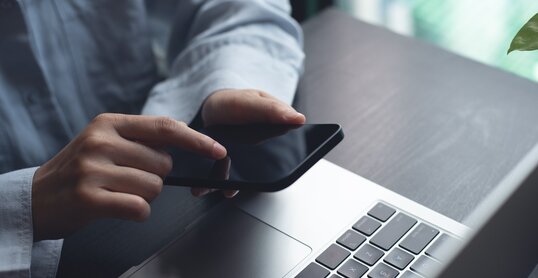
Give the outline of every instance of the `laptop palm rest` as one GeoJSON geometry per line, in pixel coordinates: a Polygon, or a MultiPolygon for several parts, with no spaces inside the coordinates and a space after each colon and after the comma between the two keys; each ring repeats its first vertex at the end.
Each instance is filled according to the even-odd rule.
{"type": "Polygon", "coordinates": [[[131,277],[252,277],[283,277],[312,252],[309,247],[253,217],[237,208],[226,204],[205,217],[182,236],[158,253],[143,266],[138,266],[138,270],[131,277]]]}

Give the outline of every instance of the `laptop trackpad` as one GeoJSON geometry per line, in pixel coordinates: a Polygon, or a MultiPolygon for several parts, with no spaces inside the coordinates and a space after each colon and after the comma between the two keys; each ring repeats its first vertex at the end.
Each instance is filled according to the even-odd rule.
{"type": "Polygon", "coordinates": [[[225,205],[223,209],[218,208],[213,210],[218,212],[210,214],[182,237],[178,239],[135,273],[133,277],[250,277],[283,277],[312,251],[309,247],[256,219],[237,208],[225,205]]]}

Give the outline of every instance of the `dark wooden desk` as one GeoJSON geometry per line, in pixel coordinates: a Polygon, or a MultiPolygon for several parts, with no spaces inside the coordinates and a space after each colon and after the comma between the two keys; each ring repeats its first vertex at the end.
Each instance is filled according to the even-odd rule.
{"type": "Polygon", "coordinates": [[[394,34],[389,31],[360,22],[340,11],[328,10],[304,25],[306,60],[305,73],[299,89],[297,104],[311,122],[337,122],[343,125],[347,138],[326,157],[333,162],[456,220],[462,221],[483,198],[538,140],[538,84],[452,54],[429,44],[394,34]]]}
{"type": "MultiPolygon", "coordinates": [[[[396,35],[383,29],[360,22],[341,12],[328,10],[305,24],[306,69],[295,104],[307,115],[309,122],[336,122],[342,124],[347,137],[327,158],[333,162],[459,221],[463,220],[478,203],[538,140],[538,85],[531,82],[454,55],[430,45],[396,35]]],[[[119,221],[101,221],[67,239],[63,250],[60,276],[111,276],[120,274],[130,266],[138,263],[152,254],[183,231],[188,224],[220,200],[217,195],[201,199],[192,198],[186,188],[166,188],[161,195],[152,205],[152,216],[148,222],[141,224],[119,221]]]]}

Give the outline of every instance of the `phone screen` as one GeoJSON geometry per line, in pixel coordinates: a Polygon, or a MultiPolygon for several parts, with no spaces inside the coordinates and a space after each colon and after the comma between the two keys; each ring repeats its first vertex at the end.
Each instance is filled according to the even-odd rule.
{"type": "Polygon", "coordinates": [[[195,154],[177,149],[169,150],[173,158],[173,169],[165,180],[165,184],[189,186],[198,186],[224,188],[247,189],[251,188],[262,191],[272,191],[281,189],[293,181],[301,175],[341,140],[342,134],[340,126],[335,124],[275,125],[265,124],[259,125],[239,125],[219,126],[203,129],[199,131],[213,138],[227,149],[227,155],[225,159],[215,161],[195,154]]]}

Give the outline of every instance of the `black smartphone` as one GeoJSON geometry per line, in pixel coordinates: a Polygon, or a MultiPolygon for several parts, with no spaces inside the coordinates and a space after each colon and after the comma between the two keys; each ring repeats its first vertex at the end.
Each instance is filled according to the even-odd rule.
{"type": "Polygon", "coordinates": [[[284,189],[295,181],[342,140],[344,136],[341,126],[334,124],[275,125],[271,124],[255,124],[251,125],[223,125],[200,129],[199,131],[213,138],[227,149],[227,157],[221,160],[208,159],[195,154],[177,149],[168,149],[173,159],[173,169],[164,181],[164,185],[174,185],[196,187],[248,190],[269,192],[284,189]]]}

